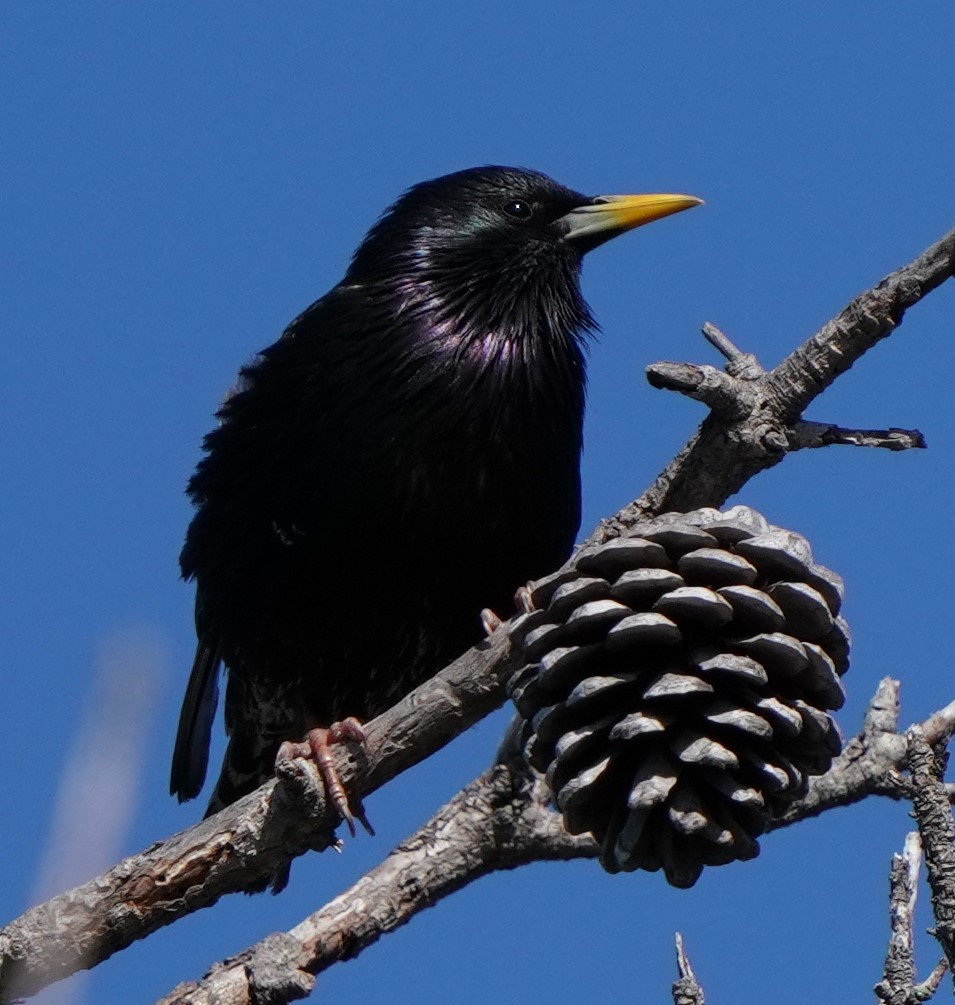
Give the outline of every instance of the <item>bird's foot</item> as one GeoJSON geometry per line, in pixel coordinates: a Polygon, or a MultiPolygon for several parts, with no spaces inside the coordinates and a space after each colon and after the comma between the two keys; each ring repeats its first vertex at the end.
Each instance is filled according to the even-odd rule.
{"type": "Polygon", "coordinates": [[[337,769],[331,749],[332,745],[349,741],[364,744],[366,737],[362,724],[354,717],[349,717],[328,727],[317,727],[309,730],[302,742],[284,741],[280,747],[277,756],[278,761],[302,758],[313,761],[324,783],[327,795],[348,827],[353,837],[356,833],[355,821],[356,817],[370,835],[375,835],[360,803],[353,810],[337,769]]]}
{"type": "Polygon", "coordinates": [[[515,603],[519,611],[526,614],[533,612],[536,608],[533,601],[531,589],[532,583],[518,588],[515,594],[515,603]]]}
{"type": "MultiPolygon", "coordinates": [[[[483,608],[480,617],[485,636],[489,637],[500,628],[505,621],[490,608],[483,608]]],[[[529,613],[535,609],[532,598],[530,586],[520,586],[515,594],[515,603],[519,613],[529,613]]]]}
{"type": "Polygon", "coordinates": [[[480,616],[483,629],[486,637],[490,637],[504,622],[494,611],[489,608],[484,608],[481,612],[480,616]]]}

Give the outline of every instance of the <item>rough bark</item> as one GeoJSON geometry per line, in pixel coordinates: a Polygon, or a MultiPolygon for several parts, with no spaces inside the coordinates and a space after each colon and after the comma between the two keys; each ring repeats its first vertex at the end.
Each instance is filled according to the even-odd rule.
{"type": "MultiPolygon", "coordinates": [[[[198,982],[181,984],[157,1005],[253,1005],[291,1002],[309,993],[314,976],[339,960],[353,958],[383,934],[406,923],[415,914],[485,874],[535,861],[597,858],[598,846],[589,836],[570,836],[561,826],[559,816],[546,806],[548,794],[543,782],[519,761],[497,766],[478,777],[364,878],[290,931],[266,939],[239,955],[217,964],[198,982]],[[260,1000],[252,983],[260,965],[273,983],[271,996],[260,1000]]],[[[830,809],[855,803],[875,793],[899,793],[895,786],[886,784],[886,776],[901,774],[908,756],[905,737],[896,732],[898,683],[887,679],[882,681],[865,718],[863,730],[847,747],[858,753],[841,757],[827,774],[815,780],[811,790],[775,827],[787,826],[830,809]]],[[[955,701],[917,728],[932,724],[933,740],[944,741],[955,727],[955,701]]],[[[673,992],[686,1002],[702,1002],[702,991],[695,985],[700,998],[685,997],[693,991],[692,971],[682,970],[673,992]]]]}
{"type": "Polygon", "coordinates": [[[942,775],[948,755],[936,738],[919,726],[914,726],[907,732],[908,760],[913,790],[912,799],[925,856],[935,921],[933,933],[940,943],[951,970],[955,973],[955,825],[947,791],[942,783],[942,775]]]}
{"type": "Polygon", "coordinates": [[[498,765],[479,776],[448,803],[428,823],[394,849],[382,863],[339,896],[286,933],[270,936],[245,952],[214,967],[199,983],[179,985],[161,1005],[210,1005],[292,1001],[307,995],[317,975],[339,960],[352,959],[384,934],[408,922],[413,916],[477,878],[493,871],[514,868],[535,860],[589,857],[594,853],[590,839],[572,837],[564,831],[557,816],[545,807],[546,793],[541,781],[519,766],[498,765]]]}
{"type": "Polygon", "coordinates": [[[907,835],[902,855],[893,855],[890,878],[890,917],[891,935],[881,981],[873,988],[877,998],[888,1005],[912,1005],[929,1000],[935,993],[947,969],[947,965],[944,959],[936,966],[925,981],[915,984],[915,913],[921,857],[921,842],[918,832],[912,832],[907,835]]]}

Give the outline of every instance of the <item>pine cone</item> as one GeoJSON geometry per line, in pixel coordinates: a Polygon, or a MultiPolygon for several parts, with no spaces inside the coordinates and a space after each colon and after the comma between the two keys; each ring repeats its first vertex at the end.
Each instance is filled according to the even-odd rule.
{"type": "Polygon", "coordinates": [[[771,525],[756,511],[738,505],[724,513],[711,509],[668,515],[634,527],[629,535],[579,552],[570,566],[528,587],[532,611],[514,622],[515,642],[523,645],[526,664],[513,676],[508,690],[524,722],[524,754],[545,777],[570,833],[591,832],[601,845],[600,863],[609,871],[662,868],[671,885],[693,886],[704,867],[754,857],[769,820],[806,791],[809,776],[824,773],[841,749],[841,736],[827,710],[841,708],[845,696],[840,677],[848,668],[849,632],[838,612],[844,595],[841,577],[814,563],[806,539],[771,525]]]}

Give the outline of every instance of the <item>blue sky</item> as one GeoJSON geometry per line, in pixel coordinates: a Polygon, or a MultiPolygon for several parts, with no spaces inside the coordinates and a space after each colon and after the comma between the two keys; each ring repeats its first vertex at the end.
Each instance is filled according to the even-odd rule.
{"type": "MultiPolygon", "coordinates": [[[[642,367],[661,358],[717,362],[696,332],[709,319],[771,366],[860,290],[915,255],[955,222],[955,125],[951,106],[955,13],[946,2],[802,4],[493,0],[467,5],[427,2],[156,4],[8,0],[0,14],[5,54],[0,69],[2,275],[0,657],[3,663],[0,919],[16,915],[44,884],[86,880],[92,867],[48,848],[63,782],[84,751],[100,766],[81,772],[78,816],[97,857],[132,852],[198,819],[200,803],[178,806],[165,792],[179,699],[192,655],[191,589],[178,581],[176,559],[190,511],[182,491],[215,408],[239,365],[339,278],[352,249],[379,212],[410,183],[489,161],[533,166],[584,192],[690,191],[708,205],[616,240],[587,259],[583,289],[605,332],[592,353],[584,474],[584,531],[641,491],[698,424],[699,407],[648,387],[642,367]],[[95,850],[99,831],[126,806],[130,815],[118,845],[95,850]]],[[[540,866],[481,881],[319,980],[319,994],[373,1002],[486,1001],[666,1000],[674,973],[672,935],[679,928],[711,1001],[867,1000],[885,953],[887,866],[910,824],[905,806],[871,802],[766,838],[759,860],[708,871],[693,891],[670,890],[659,875],[605,876],[594,863],[540,866]]],[[[745,488],[739,499],[811,538],[817,558],[845,575],[855,646],[842,725],[851,734],[881,675],[902,677],[905,719],[920,718],[955,695],[948,631],[955,426],[951,401],[955,326],[955,282],[912,310],[901,332],[864,359],[813,407],[809,417],[851,425],[920,427],[931,449],[901,455],[844,448],[795,455],[745,488]]],[[[501,712],[367,802],[379,835],[297,863],[282,897],[233,897],[134,946],[73,987],[73,1002],[147,1002],[267,933],[290,926],[355,880],[489,762],[507,714],[501,712]]],[[[920,936],[922,972],[937,958],[930,936],[920,936]]]]}

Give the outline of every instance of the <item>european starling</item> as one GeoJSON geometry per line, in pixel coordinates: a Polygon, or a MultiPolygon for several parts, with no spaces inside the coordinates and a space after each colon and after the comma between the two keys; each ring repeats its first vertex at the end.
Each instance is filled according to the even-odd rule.
{"type": "Polygon", "coordinates": [[[413,186],[382,216],[360,244],[342,281],[294,320],[281,337],[241,370],[237,386],[224,403],[187,490],[196,508],[180,558],[183,577],[196,580],[197,652],[184,699],[172,765],[170,790],[182,800],[197,796],[204,782],[220,665],[229,671],[224,710],[229,747],[207,815],[251,791],[272,773],[279,745],[341,720],[373,718],[481,638],[481,609],[508,610],[517,586],[554,570],[571,552],[580,517],[579,463],[585,384],[585,341],[595,325],[578,287],[582,255],[619,233],[700,203],[688,195],[585,196],[530,170],[482,166],[413,186]]]}

